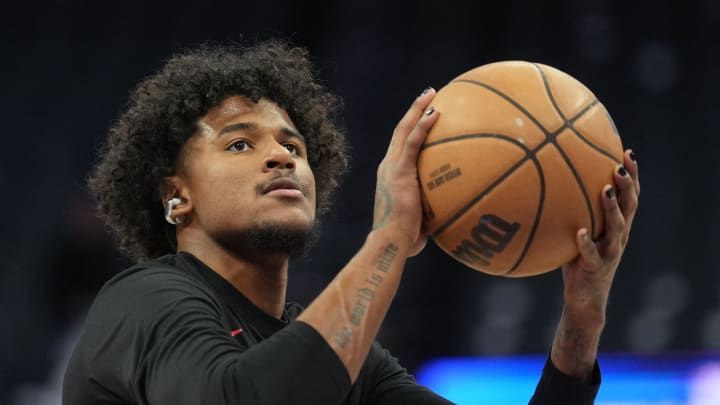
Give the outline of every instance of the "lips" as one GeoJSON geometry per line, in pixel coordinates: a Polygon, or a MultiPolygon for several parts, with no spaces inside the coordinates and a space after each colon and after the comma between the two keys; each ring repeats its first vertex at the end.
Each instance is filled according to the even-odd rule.
{"type": "Polygon", "coordinates": [[[263,187],[262,192],[263,194],[267,194],[273,191],[278,190],[294,190],[299,191],[305,194],[300,185],[295,181],[291,179],[287,178],[283,178],[272,181],[263,187]]]}

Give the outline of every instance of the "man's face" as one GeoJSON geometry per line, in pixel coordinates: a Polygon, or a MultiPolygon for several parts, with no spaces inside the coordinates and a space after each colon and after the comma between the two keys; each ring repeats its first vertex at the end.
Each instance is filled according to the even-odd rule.
{"type": "Polygon", "coordinates": [[[282,251],[282,241],[247,241],[258,236],[269,229],[271,239],[286,238],[306,237],[313,227],[316,213],[316,194],[314,177],[308,162],[305,142],[286,112],[274,103],[264,99],[255,104],[243,96],[232,96],[212,109],[198,121],[199,131],[185,144],[179,176],[192,203],[191,226],[199,226],[211,239],[232,249],[243,248],[263,248],[282,251]],[[259,243],[271,246],[251,246],[259,243]]]}

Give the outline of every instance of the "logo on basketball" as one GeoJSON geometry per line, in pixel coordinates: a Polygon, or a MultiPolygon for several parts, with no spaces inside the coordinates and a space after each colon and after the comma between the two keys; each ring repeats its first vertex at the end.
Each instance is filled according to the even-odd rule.
{"type": "Polygon", "coordinates": [[[503,251],[513,238],[520,227],[520,224],[516,222],[511,223],[494,214],[486,214],[481,216],[478,225],[472,228],[469,239],[465,239],[451,252],[456,258],[474,265],[481,266],[490,266],[490,260],[497,254],[503,251]]]}
{"type": "Polygon", "coordinates": [[[451,164],[447,163],[449,164],[445,164],[431,172],[430,176],[431,180],[426,183],[428,190],[433,190],[462,175],[461,169],[459,167],[453,168],[451,164]]]}

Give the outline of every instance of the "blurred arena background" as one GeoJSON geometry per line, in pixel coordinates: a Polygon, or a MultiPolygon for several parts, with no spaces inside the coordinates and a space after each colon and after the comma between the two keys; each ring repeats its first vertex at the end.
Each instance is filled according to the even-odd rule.
{"type": "MultiPolygon", "coordinates": [[[[90,301],[103,282],[126,265],[96,218],[82,182],[108,126],[120,111],[132,86],[161,65],[172,52],[210,40],[226,41],[281,36],[309,49],[328,87],[345,100],[345,123],[352,146],[353,168],[337,195],[333,213],[326,218],[322,239],[308,257],[295,263],[291,272],[289,298],[307,305],[360,246],[370,227],[376,167],[382,157],[394,125],[417,94],[428,85],[439,88],[456,75],[478,65],[509,58],[535,61],[558,67],[584,82],[610,110],[626,146],[637,151],[643,192],[630,243],[614,284],[601,353],[694,353],[720,359],[720,176],[718,119],[720,112],[720,2],[715,0],[595,1],[421,1],[410,2],[268,1],[138,3],[83,1],[22,2],[1,7],[2,145],[0,149],[0,259],[0,405],[56,405],[64,360],[77,334],[90,301]]],[[[422,255],[410,260],[403,282],[378,338],[413,372],[435,357],[547,354],[561,307],[560,272],[526,279],[493,278],[462,267],[431,244],[422,255]]]]}

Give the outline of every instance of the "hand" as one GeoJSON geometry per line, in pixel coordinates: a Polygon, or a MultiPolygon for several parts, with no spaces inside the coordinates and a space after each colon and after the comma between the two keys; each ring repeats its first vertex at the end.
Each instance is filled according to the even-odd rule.
{"type": "Polygon", "coordinates": [[[605,216],[605,232],[596,242],[590,239],[587,229],[583,228],[578,231],[576,237],[580,255],[562,268],[564,284],[564,309],[553,342],[551,357],[553,363],[559,370],[567,375],[589,381],[592,376],[601,332],[605,323],[606,306],[612,281],[627,243],[632,222],[637,208],[640,189],[637,165],[633,158],[632,152],[628,150],[624,155],[624,165],[617,168],[614,177],[617,192],[610,184],[603,187],[602,200],[605,216]]]}
{"type": "Polygon", "coordinates": [[[427,233],[422,230],[422,209],[417,169],[417,157],[429,130],[437,119],[438,113],[428,106],[436,94],[432,88],[428,88],[414,102],[395,128],[386,155],[378,166],[374,214],[373,230],[386,228],[398,233],[400,237],[409,242],[409,257],[420,252],[427,242],[427,233]]]}
{"type": "Polygon", "coordinates": [[[624,154],[624,166],[619,166],[615,172],[614,177],[616,188],[606,184],[601,195],[605,217],[605,233],[596,241],[591,241],[586,228],[580,229],[577,233],[577,241],[580,255],[562,268],[564,284],[565,312],[578,324],[603,327],[605,320],[605,311],[611,285],[622,255],[627,244],[632,223],[638,204],[640,189],[637,164],[631,151],[627,150],[624,154]]]}

